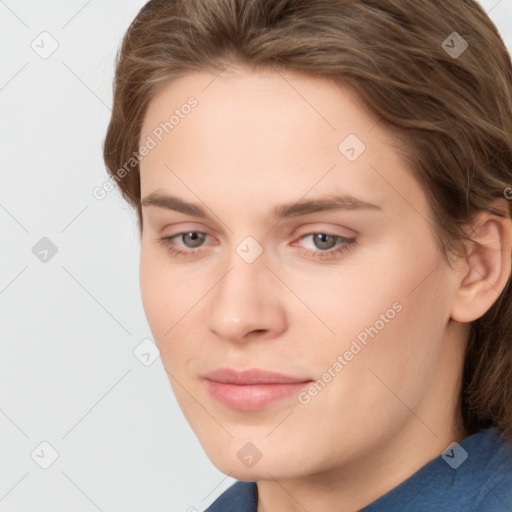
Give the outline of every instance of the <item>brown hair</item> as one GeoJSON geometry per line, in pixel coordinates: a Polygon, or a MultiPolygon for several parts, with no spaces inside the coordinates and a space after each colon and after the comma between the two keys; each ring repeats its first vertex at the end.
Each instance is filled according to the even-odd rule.
{"type": "MultiPolygon", "coordinates": [[[[510,215],[510,201],[507,212],[490,210],[492,201],[503,196],[512,179],[512,67],[510,57],[496,27],[475,0],[308,0],[151,0],[140,11],[125,35],[116,62],[113,110],[104,145],[104,159],[111,177],[116,180],[124,198],[137,209],[140,233],[142,229],[139,164],[136,158],[141,128],[148,105],[155,93],[171,80],[192,71],[209,70],[219,72],[232,62],[254,67],[291,70],[325,78],[350,88],[391,134],[419,183],[423,186],[431,207],[434,221],[433,229],[447,262],[447,249],[455,250],[456,242],[468,237],[464,229],[479,211],[486,210],[497,215],[510,215]]],[[[506,438],[512,439],[512,291],[509,280],[505,288],[487,313],[472,323],[461,382],[460,405],[465,428],[470,434],[494,425],[506,438]]]]}

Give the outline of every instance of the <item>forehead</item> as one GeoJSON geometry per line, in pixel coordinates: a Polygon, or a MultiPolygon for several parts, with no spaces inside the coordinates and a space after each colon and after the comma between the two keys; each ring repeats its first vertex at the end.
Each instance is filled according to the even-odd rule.
{"type": "Polygon", "coordinates": [[[186,106],[187,100],[192,97],[196,99],[197,106],[190,110],[192,121],[181,122],[185,119],[181,116],[169,135],[179,137],[179,132],[187,132],[187,126],[192,124],[196,135],[200,135],[200,128],[209,132],[209,138],[200,142],[221,142],[220,134],[230,131],[230,139],[236,141],[253,136],[252,143],[255,148],[259,140],[265,140],[265,135],[279,135],[278,143],[309,140],[313,143],[323,140],[328,144],[342,136],[344,132],[357,134],[361,138],[367,138],[367,132],[373,131],[372,137],[386,138],[386,134],[377,128],[378,121],[365,109],[363,104],[350,89],[323,78],[287,71],[257,70],[235,67],[216,74],[205,71],[187,74],[170,82],[159,91],[152,100],[147,111],[141,136],[171,117],[174,112],[186,106]]]}
{"type": "Polygon", "coordinates": [[[149,137],[155,138],[155,129],[161,138],[140,164],[142,197],[156,189],[178,191],[191,200],[202,195],[229,198],[231,204],[245,206],[255,202],[284,202],[293,200],[310,193],[329,194],[336,187],[337,191],[361,196],[371,202],[401,203],[400,195],[423,195],[421,190],[392,144],[392,139],[351,90],[326,79],[284,71],[259,71],[236,68],[229,68],[217,75],[205,71],[187,74],[167,84],[151,101],[145,117],[140,139],[141,143],[149,137]],[[189,109],[190,98],[194,98],[195,106],[189,109]]]}

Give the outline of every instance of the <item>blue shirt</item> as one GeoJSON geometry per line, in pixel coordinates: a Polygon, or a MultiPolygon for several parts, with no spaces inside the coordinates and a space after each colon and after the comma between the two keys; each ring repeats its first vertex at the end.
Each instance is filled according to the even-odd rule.
{"type": "MultiPolygon", "coordinates": [[[[358,512],[512,512],[512,443],[508,441],[494,428],[489,428],[467,437],[459,443],[453,443],[439,456],[429,462],[400,484],[358,512]]],[[[255,482],[237,481],[215,500],[204,512],[257,512],[257,486],[255,482]]]]}

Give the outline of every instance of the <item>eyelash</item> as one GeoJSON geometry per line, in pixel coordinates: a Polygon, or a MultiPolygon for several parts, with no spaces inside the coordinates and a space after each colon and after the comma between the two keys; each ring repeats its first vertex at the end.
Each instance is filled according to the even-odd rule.
{"type": "MultiPolygon", "coordinates": [[[[301,236],[298,240],[302,240],[303,238],[317,234],[321,234],[335,237],[341,244],[331,249],[325,250],[316,250],[306,249],[304,250],[308,255],[320,260],[326,260],[333,259],[340,256],[351,249],[357,242],[355,238],[349,238],[325,232],[312,232],[301,236]]],[[[187,231],[168,237],[159,238],[158,241],[173,257],[180,257],[191,258],[200,256],[201,252],[200,247],[197,251],[193,249],[184,251],[176,248],[172,244],[173,239],[177,238],[185,234],[192,233],[197,233],[206,234],[198,231],[187,231]]]]}

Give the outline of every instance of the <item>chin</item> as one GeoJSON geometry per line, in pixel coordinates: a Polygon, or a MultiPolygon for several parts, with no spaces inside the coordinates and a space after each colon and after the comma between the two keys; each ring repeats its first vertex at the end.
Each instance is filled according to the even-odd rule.
{"type": "Polygon", "coordinates": [[[244,481],[261,481],[265,480],[299,478],[304,474],[304,467],[300,467],[292,460],[284,460],[279,455],[274,452],[274,457],[269,457],[264,455],[255,463],[250,467],[245,467],[244,463],[239,459],[236,453],[234,457],[226,457],[224,452],[224,456],[214,457],[207,453],[208,456],[213,465],[221,472],[237,480],[244,481]],[[279,457],[277,460],[276,455],[279,457]]]}

